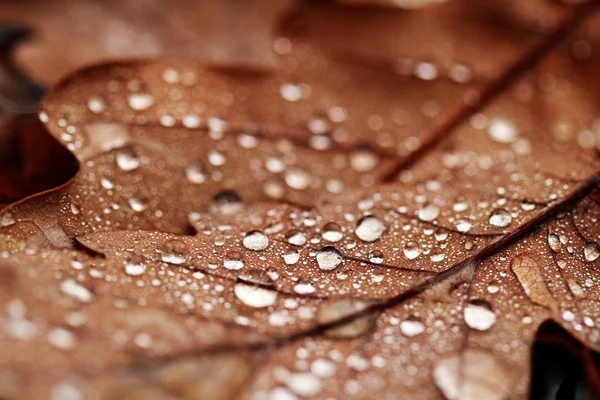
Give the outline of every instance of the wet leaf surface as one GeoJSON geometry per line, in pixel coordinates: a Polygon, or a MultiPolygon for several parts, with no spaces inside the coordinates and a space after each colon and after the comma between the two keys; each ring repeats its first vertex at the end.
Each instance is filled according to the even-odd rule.
{"type": "MultiPolygon", "coordinates": [[[[600,260],[600,175],[597,72],[600,65],[600,19],[595,2],[570,6],[535,1],[521,9],[512,2],[496,4],[455,0],[408,11],[416,2],[396,2],[397,8],[380,8],[373,5],[305,4],[283,19],[272,41],[277,60],[270,66],[232,67],[172,58],[108,62],[77,71],[53,87],[41,105],[39,117],[52,137],[74,155],[80,169],[69,183],[10,205],[0,215],[0,300],[4,306],[1,328],[0,398],[284,399],[317,398],[393,398],[401,394],[414,398],[481,399],[525,398],[540,389],[530,381],[533,343],[550,320],[580,344],[579,353],[587,354],[586,375],[593,383],[591,352],[600,350],[598,271],[600,260]]],[[[561,393],[577,393],[567,383],[561,393]]]]}

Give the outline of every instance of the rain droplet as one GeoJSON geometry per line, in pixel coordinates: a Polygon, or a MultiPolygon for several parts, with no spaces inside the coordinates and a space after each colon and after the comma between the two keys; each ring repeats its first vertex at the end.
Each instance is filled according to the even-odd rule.
{"type": "Polygon", "coordinates": [[[416,319],[409,319],[400,323],[400,329],[403,334],[408,337],[413,337],[419,335],[425,331],[425,326],[420,320],[416,319]]]}
{"type": "Polygon", "coordinates": [[[381,237],[384,232],[386,228],[382,221],[380,221],[377,217],[370,215],[371,216],[366,216],[360,219],[356,228],[355,231],[356,236],[360,239],[367,242],[373,242],[377,240],[381,237]]]}
{"type": "Polygon", "coordinates": [[[161,252],[161,260],[168,263],[173,264],[179,265],[185,263],[188,257],[186,253],[187,249],[187,245],[183,241],[176,239],[171,239],[165,243],[164,247],[161,252]]]}
{"type": "Polygon", "coordinates": [[[226,256],[224,260],[224,267],[229,270],[239,270],[244,267],[244,263],[243,263],[241,254],[239,252],[235,251],[230,251],[226,256]]]}
{"type": "Polygon", "coordinates": [[[460,232],[465,233],[469,231],[471,229],[472,225],[469,221],[463,220],[458,220],[456,223],[456,229],[460,232]]]}
{"type": "Polygon", "coordinates": [[[417,242],[414,241],[410,241],[404,246],[403,251],[404,255],[410,260],[417,258],[421,253],[422,251],[421,245],[417,242]]]}
{"type": "Polygon", "coordinates": [[[436,205],[432,204],[427,204],[429,205],[426,205],[418,211],[418,218],[423,221],[427,221],[429,222],[434,220],[438,217],[439,213],[439,209],[436,205]]]}
{"type": "Polygon", "coordinates": [[[378,264],[382,264],[384,260],[384,256],[382,251],[378,250],[372,250],[369,254],[369,260],[371,263],[378,264]]]}
{"type": "Polygon", "coordinates": [[[70,278],[63,280],[60,286],[60,290],[65,294],[74,298],[82,302],[91,302],[94,296],[91,291],[84,287],[74,280],[70,278]]]}
{"type": "Polygon", "coordinates": [[[561,248],[561,243],[559,237],[555,234],[552,233],[548,235],[547,240],[550,247],[552,251],[557,252],[559,252],[561,248]]]}
{"type": "Polygon", "coordinates": [[[301,86],[290,83],[283,83],[280,88],[280,93],[283,98],[288,101],[293,102],[300,100],[303,96],[303,91],[301,86]]]}
{"type": "Polygon", "coordinates": [[[518,136],[518,133],[514,125],[506,120],[495,119],[490,122],[488,133],[491,139],[499,143],[510,143],[515,142],[518,136]]]}
{"type": "Polygon", "coordinates": [[[311,179],[309,174],[302,168],[295,167],[291,168],[286,172],[285,179],[286,184],[290,187],[297,190],[303,190],[307,188],[310,184],[311,179]]]}
{"type": "Polygon", "coordinates": [[[200,126],[201,122],[200,118],[197,115],[193,114],[188,114],[184,116],[183,115],[182,122],[183,126],[189,129],[192,129],[197,128],[200,126]]]}
{"type": "Polygon", "coordinates": [[[133,276],[137,276],[142,275],[145,271],[146,267],[144,264],[140,263],[127,262],[125,265],[125,272],[129,275],[133,276]]]}
{"type": "Polygon", "coordinates": [[[592,262],[590,261],[594,261],[600,257],[600,248],[597,243],[590,241],[585,244],[584,249],[584,255],[586,260],[592,262]]]}
{"type": "Polygon", "coordinates": [[[329,271],[333,270],[340,265],[343,259],[342,253],[334,247],[330,246],[325,247],[317,253],[316,257],[319,268],[324,271],[329,271]]]}
{"type": "Polygon", "coordinates": [[[275,291],[239,283],[234,286],[234,293],[242,302],[248,306],[256,308],[262,308],[274,305],[277,298],[277,292],[275,291]]]}
{"type": "Polygon", "coordinates": [[[340,225],[334,222],[328,222],[324,227],[321,236],[326,240],[330,242],[337,242],[343,238],[343,233],[342,233],[340,225]]]}
{"type": "Polygon", "coordinates": [[[100,96],[93,96],[88,99],[88,101],[87,105],[90,111],[97,114],[103,112],[105,108],[105,104],[104,99],[100,96]]]}
{"type": "Polygon", "coordinates": [[[130,171],[134,170],[138,168],[140,164],[139,160],[132,151],[128,150],[124,150],[119,152],[116,157],[116,162],[120,169],[126,171],[130,171]]]}
{"type": "Polygon", "coordinates": [[[244,247],[250,250],[259,251],[263,250],[267,248],[269,244],[269,240],[267,236],[263,232],[256,230],[248,232],[242,241],[244,247]]]}
{"type": "Polygon", "coordinates": [[[302,294],[300,295],[307,294],[311,294],[315,292],[316,290],[312,284],[310,283],[299,283],[294,286],[294,291],[298,294],[302,294]]]}
{"type": "Polygon", "coordinates": [[[189,182],[197,184],[200,184],[206,181],[207,177],[206,170],[204,166],[201,162],[197,161],[193,161],[185,167],[185,175],[189,182]]]}
{"type": "Polygon", "coordinates": [[[350,156],[350,165],[352,169],[358,172],[367,172],[373,170],[376,166],[379,161],[379,157],[374,151],[369,148],[362,147],[353,151],[350,156]]]}
{"type": "Polygon", "coordinates": [[[464,318],[467,325],[471,328],[481,331],[485,331],[491,328],[496,323],[496,316],[487,302],[481,301],[474,301],[466,306],[464,313],[464,318]]]}
{"type": "Polygon", "coordinates": [[[434,262],[440,262],[445,258],[445,254],[444,251],[438,248],[435,248],[431,250],[430,255],[430,259],[434,262]]]}
{"type": "Polygon", "coordinates": [[[140,93],[131,93],[128,98],[128,103],[130,107],[134,110],[140,111],[145,110],[151,107],[154,102],[154,98],[150,94],[146,93],[138,92],[140,93]]]}
{"type": "Polygon", "coordinates": [[[307,240],[307,239],[304,233],[299,231],[293,230],[286,235],[287,241],[290,244],[297,246],[301,246],[305,244],[307,240]]]}
{"type": "Polygon", "coordinates": [[[128,202],[132,210],[136,212],[141,212],[145,210],[147,208],[148,204],[146,199],[142,197],[131,197],[133,198],[129,198],[128,202]]]}
{"type": "Polygon", "coordinates": [[[512,221],[512,217],[508,211],[504,209],[494,209],[490,215],[489,219],[489,223],[494,226],[501,227],[506,227],[510,225],[512,221]]]}
{"type": "Polygon", "coordinates": [[[208,161],[214,166],[223,166],[226,162],[226,158],[224,154],[218,151],[214,150],[209,152],[208,157],[208,161]]]}

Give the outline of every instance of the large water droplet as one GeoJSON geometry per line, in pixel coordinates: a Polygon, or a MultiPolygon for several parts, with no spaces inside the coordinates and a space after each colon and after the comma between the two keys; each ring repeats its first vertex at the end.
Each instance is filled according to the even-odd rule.
{"type": "Polygon", "coordinates": [[[494,226],[501,227],[505,227],[511,224],[512,218],[510,214],[507,210],[503,209],[494,209],[490,215],[489,219],[489,223],[494,226]]]}
{"type": "Polygon", "coordinates": [[[316,257],[319,268],[324,271],[329,271],[333,270],[340,265],[343,259],[342,253],[334,247],[330,246],[325,247],[317,253],[316,257]]]}
{"type": "Polygon", "coordinates": [[[183,241],[176,239],[171,239],[165,243],[162,249],[161,254],[161,260],[168,263],[173,264],[179,265],[185,263],[188,257],[187,252],[187,245],[183,241]]]}
{"type": "Polygon", "coordinates": [[[590,241],[584,244],[584,255],[586,260],[592,262],[590,261],[594,261],[600,257],[600,248],[597,243],[590,241]]]}
{"type": "Polygon", "coordinates": [[[435,220],[439,215],[439,209],[436,205],[432,204],[428,204],[421,208],[418,212],[418,217],[420,220],[429,222],[435,220]]]}
{"type": "Polygon", "coordinates": [[[140,164],[139,160],[131,150],[124,150],[119,152],[116,156],[116,162],[120,169],[126,171],[130,171],[134,170],[138,168],[140,164]]]}
{"type": "Polygon", "coordinates": [[[422,250],[421,246],[418,242],[412,241],[410,241],[404,246],[403,251],[404,255],[410,260],[417,258],[422,252],[422,250]]]}
{"type": "Polygon", "coordinates": [[[301,246],[305,244],[307,240],[306,236],[303,232],[294,230],[289,232],[286,236],[288,244],[289,243],[296,246],[301,246]]]}
{"type": "Polygon", "coordinates": [[[403,334],[408,337],[413,337],[419,335],[425,331],[425,325],[419,320],[415,318],[409,319],[404,321],[400,323],[400,329],[403,334]]]}
{"type": "Polygon", "coordinates": [[[267,236],[263,232],[256,230],[247,233],[242,242],[244,247],[250,250],[256,251],[260,251],[266,249],[269,244],[269,240],[267,236]]]}
{"type": "Polygon", "coordinates": [[[472,225],[469,221],[465,220],[458,220],[456,223],[456,228],[459,232],[464,233],[468,232],[471,229],[472,225]]]}
{"type": "Polygon", "coordinates": [[[321,236],[326,240],[330,242],[336,242],[342,239],[343,235],[340,225],[334,222],[328,222],[323,228],[321,236]]]}
{"type": "Polygon", "coordinates": [[[189,182],[197,184],[200,184],[206,181],[207,177],[206,169],[202,163],[198,161],[193,161],[185,167],[185,175],[189,182]]]}
{"type": "Polygon", "coordinates": [[[128,103],[130,107],[134,110],[140,111],[145,110],[152,106],[154,103],[154,98],[148,93],[139,92],[137,93],[131,93],[128,98],[128,103]]]}
{"type": "Polygon", "coordinates": [[[552,251],[556,252],[560,252],[561,246],[560,238],[555,234],[552,233],[548,235],[547,240],[550,247],[552,251]]]}
{"type": "Polygon", "coordinates": [[[235,285],[234,290],[235,295],[245,304],[251,307],[258,308],[268,307],[274,304],[277,298],[277,292],[275,291],[239,283],[235,285]]]}
{"type": "Polygon", "coordinates": [[[355,230],[355,234],[360,239],[367,242],[373,242],[377,240],[381,237],[384,232],[386,228],[381,220],[374,216],[365,216],[359,220],[358,224],[355,230]]]}
{"type": "Polygon", "coordinates": [[[495,119],[490,122],[488,133],[491,139],[497,142],[502,143],[511,143],[515,141],[518,137],[518,133],[514,125],[506,120],[495,119]]]}
{"type": "Polygon", "coordinates": [[[474,301],[466,306],[464,313],[464,318],[467,325],[471,328],[482,331],[490,329],[496,323],[496,316],[487,302],[479,301],[474,301]]]}
{"type": "Polygon", "coordinates": [[[63,293],[76,299],[82,302],[91,302],[94,296],[91,291],[84,287],[74,280],[70,278],[63,281],[60,285],[60,289],[63,293]]]}
{"type": "Polygon", "coordinates": [[[243,263],[241,254],[239,252],[235,251],[230,251],[226,256],[224,260],[224,267],[230,270],[238,270],[244,267],[244,263],[243,263]]]}
{"type": "Polygon", "coordinates": [[[147,208],[148,204],[147,199],[143,197],[132,197],[128,199],[128,202],[132,210],[136,212],[141,212],[145,210],[147,208]]]}
{"type": "Polygon", "coordinates": [[[294,189],[299,190],[303,190],[307,188],[310,184],[311,179],[309,174],[303,169],[298,167],[293,167],[288,170],[285,176],[285,181],[288,186],[294,189]]]}

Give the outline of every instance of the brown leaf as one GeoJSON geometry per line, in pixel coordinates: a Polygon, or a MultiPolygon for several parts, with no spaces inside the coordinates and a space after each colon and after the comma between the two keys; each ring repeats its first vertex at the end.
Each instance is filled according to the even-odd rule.
{"type": "Polygon", "coordinates": [[[4,397],[85,396],[94,398],[269,399],[324,398],[525,398],[528,392],[531,346],[542,323],[552,320],[589,349],[600,350],[598,271],[600,260],[600,204],[597,199],[600,171],[596,72],[600,63],[600,35],[594,3],[570,7],[534,3],[526,10],[457,0],[415,11],[334,5],[306,5],[284,20],[274,45],[279,58],[275,69],[215,67],[192,61],[160,59],[101,64],[76,73],[52,89],[39,113],[50,133],[73,152],[81,168],[70,184],[10,206],[0,217],[2,301],[6,306],[0,338],[7,362],[0,372],[4,397]],[[539,25],[527,16],[547,15],[539,25]]]}

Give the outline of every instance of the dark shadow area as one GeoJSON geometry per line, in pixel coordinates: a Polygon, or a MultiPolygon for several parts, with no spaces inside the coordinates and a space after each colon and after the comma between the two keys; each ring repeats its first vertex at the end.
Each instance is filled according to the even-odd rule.
{"type": "Polygon", "coordinates": [[[538,332],[533,348],[532,361],[532,371],[530,399],[535,400],[592,400],[600,398],[598,375],[600,364],[600,356],[588,350],[580,343],[573,338],[563,329],[551,321],[543,325],[538,332]]]}

